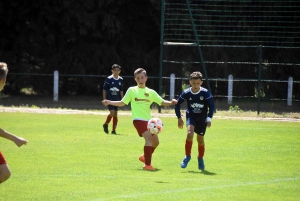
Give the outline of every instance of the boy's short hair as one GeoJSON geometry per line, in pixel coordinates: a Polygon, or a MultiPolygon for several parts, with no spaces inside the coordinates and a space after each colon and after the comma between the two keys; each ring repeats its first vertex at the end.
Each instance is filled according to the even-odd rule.
{"type": "Polygon", "coordinates": [[[147,74],[146,70],[142,68],[139,68],[134,71],[134,76],[135,78],[137,74],[144,73],[146,77],[147,75],[147,74]]]}
{"type": "Polygon", "coordinates": [[[6,63],[2,62],[0,62],[0,80],[4,79],[5,78],[6,78],[8,72],[8,68],[6,63]]]}
{"type": "Polygon", "coordinates": [[[112,70],[116,68],[119,68],[121,71],[121,66],[117,64],[115,64],[112,66],[112,70]]]}
{"type": "Polygon", "coordinates": [[[190,80],[197,79],[198,79],[202,80],[203,76],[201,72],[197,71],[195,73],[194,71],[191,75],[190,73],[190,80]]]}

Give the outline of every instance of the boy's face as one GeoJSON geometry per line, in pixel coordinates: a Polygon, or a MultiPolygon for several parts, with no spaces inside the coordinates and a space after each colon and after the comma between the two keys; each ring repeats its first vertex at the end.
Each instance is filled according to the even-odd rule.
{"type": "Polygon", "coordinates": [[[116,77],[120,74],[121,70],[119,68],[115,68],[111,70],[113,75],[116,77]]]}
{"type": "Polygon", "coordinates": [[[143,88],[145,87],[147,79],[147,77],[144,73],[140,73],[135,75],[135,80],[138,86],[138,87],[143,88]]]}
{"type": "Polygon", "coordinates": [[[201,85],[202,85],[203,81],[200,79],[193,79],[189,81],[189,82],[191,86],[193,91],[195,91],[195,92],[199,90],[201,85]]]}
{"type": "Polygon", "coordinates": [[[0,79],[0,91],[2,91],[2,89],[3,89],[5,85],[6,79],[2,79],[1,81],[0,79]]]}

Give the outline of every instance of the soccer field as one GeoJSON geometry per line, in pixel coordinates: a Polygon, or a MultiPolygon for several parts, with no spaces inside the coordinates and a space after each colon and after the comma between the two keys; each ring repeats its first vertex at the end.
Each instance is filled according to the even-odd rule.
{"type": "Polygon", "coordinates": [[[118,135],[105,134],[101,128],[106,116],[85,114],[50,114],[16,113],[5,112],[0,114],[0,127],[30,141],[27,145],[19,148],[9,141],[4,139],[0,139],[0,148],[7,160],[12,172],[12,178],[0,185],[0,200],[24,201],[29,200],[78,200],[82,201],[133,200],[167,201],[172,200],[218,200],[298,200],[300,196],[300,122],[251,121],[223,119],[213,119],[212,128],[208,128],[205,138],[206,145],[205,160],[206,170],[202,172],[198,170],[196,157],[197,153],[196,140],[192,152],[192,159],[186,169],[180,169],[180,163],[184,156],[184,146],[186,130],[177,128],[177,118],[161,117],[164,123],[164,129],[160,135],[160,145],[154,152],[152,163],[158,170],[154,172],[142,171],[143,164],[137,158],[143,153],[144,138],[139,138],[132,124],[131,117],[125,116],[120,116],[117,131],[118,135]]]}

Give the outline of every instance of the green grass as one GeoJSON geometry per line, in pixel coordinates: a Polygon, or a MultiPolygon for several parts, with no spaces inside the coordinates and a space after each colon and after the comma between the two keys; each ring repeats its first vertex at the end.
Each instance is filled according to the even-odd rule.
{"type": "Polygon", "coordinates": [[[214,119],[212,127],[207,129],[205,161],[206,171],[202,172],[197,169],[196,155],[197,151],[195,141],[192,153],[192,159],[186,169],[180,169],[180,163],[184,155],[184,145],[186,130],[177,128],[177,118],[160,117],[164,123],[164,130],[160,135],[160,145],[154,153],[152,163],[159,171],[151,172],[143,171],[141,162],[137,158],[143,151],[144,140],[138,136],[132,124],[131,117],[120,116],[119,123],[117,131],[120,135],[108,135],[103,133],[101,128],[106,116],[96,115],[5,113],[0,113],[0,127],[25,138],[30,141],[26,146],[19,148],[10,141],[0,138],[0,148],[7,160],[12,172],[12,178],[0,185],[0,200],[46,200],[79,200],[83,201],[118,200],[148,200],[152,201],[187,200],[282,200],[298,200],[300,196],[300,124],[295,122],[250,121],[214,119]]]}

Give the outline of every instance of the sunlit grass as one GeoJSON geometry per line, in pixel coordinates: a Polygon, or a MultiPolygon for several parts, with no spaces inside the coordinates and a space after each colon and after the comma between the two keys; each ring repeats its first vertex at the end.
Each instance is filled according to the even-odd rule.
{"type": "Polygon", "coordinates": [[[186,169],[180,169],[180,163],[184,155],[184,145],[186,130],[177,128],[177,118],[161,117],[164,123],[164,130],[160,135],[160,146],[155,150],[152,162],[159,171],[151,172],[142,171],[143,164],[137,158],[143,151],[144,140],[138,136],[132,124],[131,117],[127,116],[120,116],[117,131],[118,135],[104,134],[101,128],[106,116],[79,114],[55,114],[9,113],[0,113],[0,121],[1,127],[29,140],[28,145],[19,148],[9,141],[4,139],[0,139],[0,147],[8,162],[12,172],[11,178],[6,182],[0,185],[1,200],[120,200],[214,200],[297,200],[300,196],[299,190],[300,184],[300,145],[298,141],[300,137],[299,128],[300,124],[295,122],[281,122],[229,120],[214,119],[212,127],[207,129],[205,161],[206,165],[206,171],[202,172],[198,170],[196,157],[197,151],[195,141],[192,152],[192,159],[186,169]]]}

